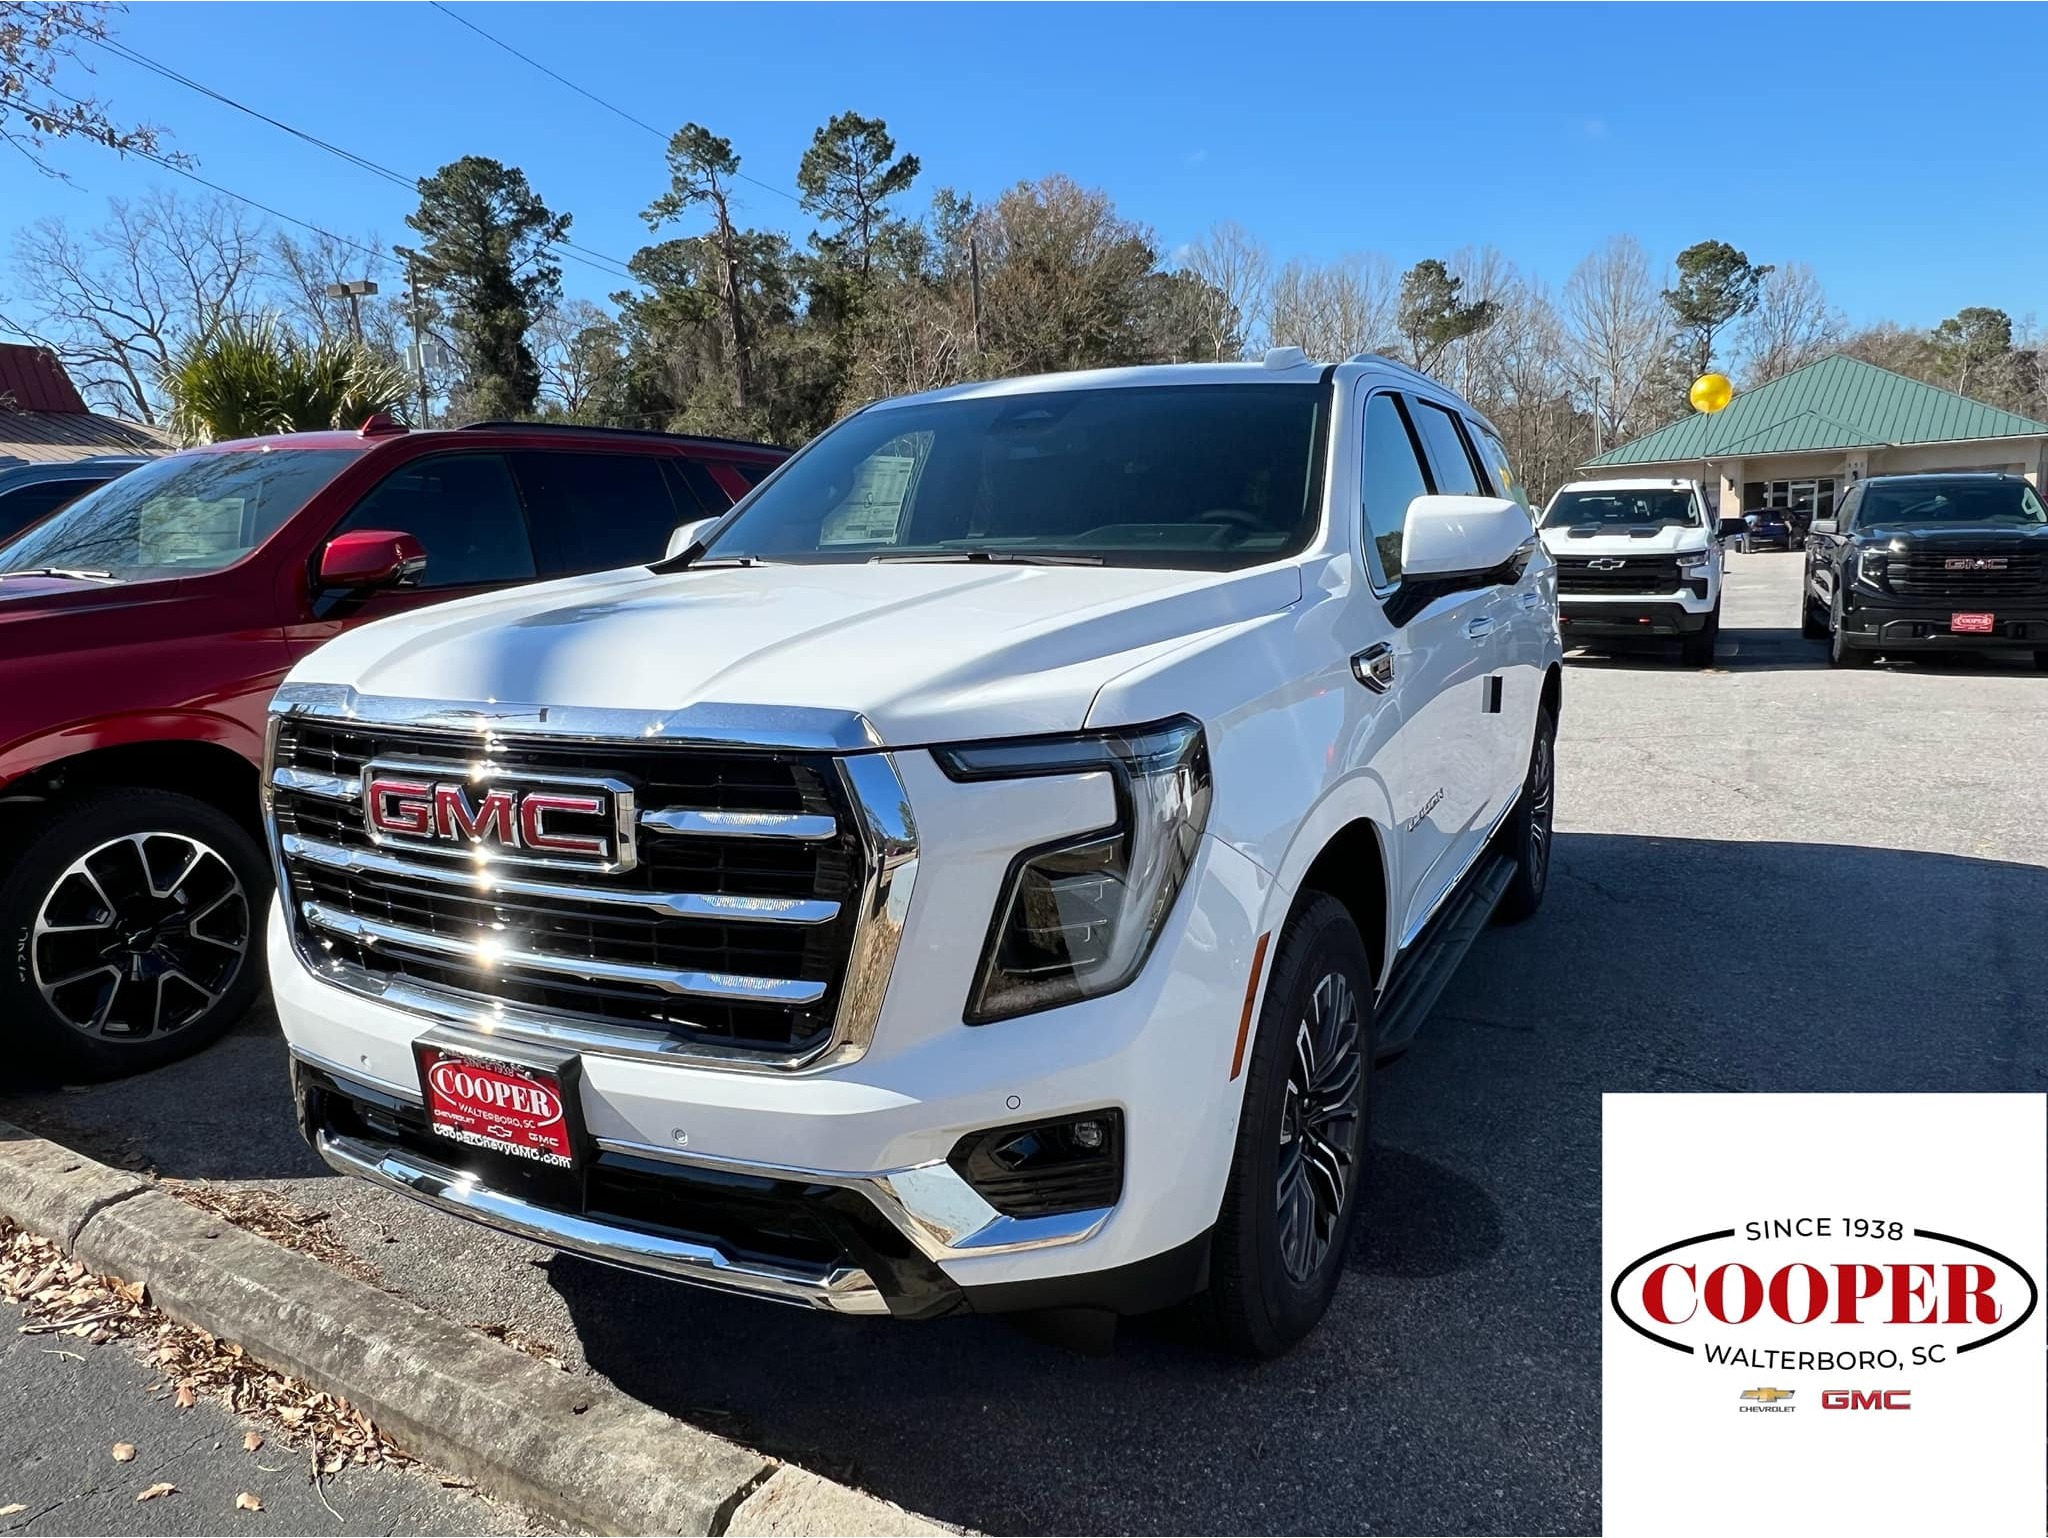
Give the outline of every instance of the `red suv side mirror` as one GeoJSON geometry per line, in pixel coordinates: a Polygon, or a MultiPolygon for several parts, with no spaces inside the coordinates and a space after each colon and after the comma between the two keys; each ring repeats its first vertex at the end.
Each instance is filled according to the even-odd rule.
{"type": "Polygon", "coordinates": [[[324,588],[363,589],[417,585],[427,568],[427,552],[417,537],[408,533],[378,530],[361,530],[341,534],[329,541],[323,550],[319,568],[319,585],[324,588]]]}

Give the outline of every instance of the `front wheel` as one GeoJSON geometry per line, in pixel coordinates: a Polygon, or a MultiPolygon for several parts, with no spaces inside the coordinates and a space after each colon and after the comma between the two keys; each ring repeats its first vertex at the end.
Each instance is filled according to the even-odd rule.
{"type": "Polygon", "coordinates": [[[1720,626],[1721,609],[1718,600],[1700,630],[1684,637],[1681,643],[1682,660],[1686,666],[1707,667],[1713,665],[1720,626]]]}
{"type": "Polygon", "coordinates": [[[1856,645],[1849,641],[1845,632],[1842,616],[1838,608],[1831,613],[1829,632],[1830,645],[1829,664],[1838,668],[1867,668],[1876,661],[1876,652],[1856,645]]]}
{"type": "Polygon", "coordinates": [[[99,792],[57,812],[18,853],[0,884],[0,932],[17,938],[15,955],[0,965],[0,1051],[69,1077],[108,1078],[153,1068],[196,1050],[225,1032],[251,1005],[262,981],[258,926],[270,879],[256,838],[231,816],[196,798],[157,790],[121,789],[99,792]]]}
{"type": "Polygon", "coordinates": [[[1213,1240],[1206,1312],[1225,1346],[1242,1355],[1263,1359],[1279,1356],[1310,1332],[1326,1311],[1343,1272],[1364,1172],[1373,1056],[1373,977],[1368,954],[1347,909],[1332,896],[1310,892],[1283,929],[1256,1029],[1233,1160],[1213,1240]]]}
{"type": "Polygon", "coordinates": [[[1827,614],[1815,601],[1810,591],[1805,591],[1802,598],[1801,635],[1805,640],[1826,640],[1830,634],[1827,614]]]}
{"type": "Polygon", "coordinates": [[[1500,851],[1515,860],[1516,871],[1494,912],[1496,922],[1516,923],[1531,917],[1541,905],[1546,888],[1553,835],[1555,780],[1555,722],[1548,708],[1539,708],[1529,764],[1521,797],[1498,834],[1500,851]]]}

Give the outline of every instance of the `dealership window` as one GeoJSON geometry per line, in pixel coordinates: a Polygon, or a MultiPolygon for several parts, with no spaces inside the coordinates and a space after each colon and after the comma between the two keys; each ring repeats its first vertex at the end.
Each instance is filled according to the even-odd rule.
{"type": "Polygon", "coordinates": [[[1762,498],[1756,507],[1788,511],[1807,522],[1833,515],[1837,486],[1836,478],[1830,478],[1760,482],[1762,498]]]}

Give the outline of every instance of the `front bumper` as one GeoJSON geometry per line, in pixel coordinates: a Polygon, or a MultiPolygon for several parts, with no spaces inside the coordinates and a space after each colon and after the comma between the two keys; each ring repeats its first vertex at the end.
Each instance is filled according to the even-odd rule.
{"type": "Polygon", "coordinates": [[[1844,585],[1845,601],[1840,625],[1844,635],[1863,647],[1891,651],[1922,650],[1927,651],[2048,650],[2048,604],[2039,599],[1930,602],[1925,599],[1900,600],[1877,597],[1844,585]],[[1992,612],[1996,628],[1990,633],[1956,632],[1951,628],[1954,614],[1992,612]]]}
{"type": "Polygon", "coordinates": [[[581,1115],[603,1180],[636,1187],[635,1205],[536,1184],[506,1162],[406,1128],[424,1122],[411,1044],[428,1029],[455,1027],[490,1036],[488,1011],[455,1022],[403,997],[373,998],[323,981],[299,957],[275,904],[269,934],[274,999],[295,1060],[306,1133],[330,1164],[467,1218],[601,1260],[757,1296],[846,1312],[924,1317],[953,1310],[1084,1305],[1139,1311],[1196,1289],[1228,1169],[1243,1086],[1229,1072],[1257,922],[1271,879],[1232,848],[1208,837],[1150,961],[1134,983],[1115,994],[991,1025],[966,1027],[960,1018],[998,888],[1016,847],[1103,823],[1107,786],[1079,798],[1063,779],[953,785],[921,753],[901,756],[927,849],[871,1047],[858,1061],[803,1071],[751,1072],[606,1050],[565,1028],[556,1046],[579,1050],[581,1115]],[[979,1129],[1114,1109],[1124,1126],[1121,1197],[1109,1208],[1028,1219],[1000,1214],[946,1162],[963,1137],[979,1129]],[[802,1228],[802,1244],[778,1247],[732,1221],[735,1190],[781,1225],[802,1228]]]}
{"type": "Polygon", "coordinates": [[[1631,597],[1595,600],[1560,599],[1560,626],[1568,645],[1574,637],[1652,636],[1665,637],[1693,633],[1705,628],[1711,610],[1705,607],[1693,608],[1676,598],[1631,597]]]}

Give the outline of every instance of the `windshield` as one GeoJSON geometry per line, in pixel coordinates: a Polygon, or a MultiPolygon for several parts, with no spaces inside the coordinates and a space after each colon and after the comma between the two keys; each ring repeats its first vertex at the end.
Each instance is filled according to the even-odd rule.
{"type": "Polygon", "coordinates": [[[1853,521],[1857,529],[1943,524],[1958,524],[2009,527],[2033,527],[2048,523],[2048,513],[2033,488],[2020,481],[2003,482],[1869,485],[1853,521]]]}
{"type": "Polygon", "coordinates": [[[1028,560],[1227,569],[1263,562],[1303,548],[1315,529],[1327,395],[1322,385],[1219,385],[1052,390],[887,407],[856,414],[821,437],[759,489],[701,559],[860,562],[877,559],[1028,560]]]}
{"type": "Polygon", "coordinates": [[[1700,520],[1691,491],[1683,489],[1615,489],[1560,492],[1544,518],[1544,527],[1653,528],[1699,526],[1700,520]]]}
{"type": "Polygon", "coordinates": [[[51,568],[100,574],[122,580],[148,580],[207,573],[227,566],[256,549],[357,455],[349,450],[272,450],[184,453],[143,466],[83,497],[0,547],[0,574],[51,568]]]}

